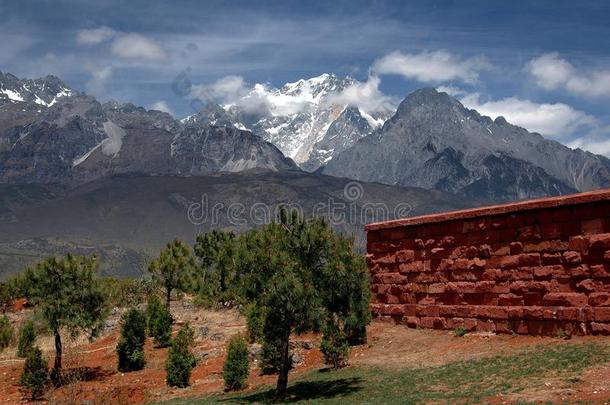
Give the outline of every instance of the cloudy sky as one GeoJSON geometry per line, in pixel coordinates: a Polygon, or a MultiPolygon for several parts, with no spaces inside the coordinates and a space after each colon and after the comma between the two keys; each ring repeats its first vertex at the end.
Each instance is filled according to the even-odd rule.
{"type": "Polygon", "coordinates": [[[93,3],[74,0],[0,0],[0,71],[23,77],[38,77],[54,73],[72,87],[92,94],[103,100],[114,99],[169,111],[178,118],[191,114],[198,104],[192,101],[200,90],[226,101],[259,83],[274,86],[327,72],[356,77],[361,83],[345,96],[357,103],[397,102],[414,89],[430,85],[451,93],[466,105],[492,117],[503,115],[510,121],[567,144],[610,155],[610,1],[434,1],[361,1],[357,0],[311,1],[209,1],[97,0],[93,3]]]}

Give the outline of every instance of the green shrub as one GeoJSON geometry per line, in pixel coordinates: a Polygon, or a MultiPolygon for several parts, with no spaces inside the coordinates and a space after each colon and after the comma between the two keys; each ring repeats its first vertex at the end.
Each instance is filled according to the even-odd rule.
{"type": "Polygon", "coordinates": [[[11,344],[14,335],[14,331],[7,316],[5,314],[0,320],[0,351],[7,347],[11,344]]]}
{"type": "Polygon", "coordinates": [[[261,369],[262,373],[266,375],[271,374],[277,373],[279,369],[281,362],[281,357],[279,349],[281,342],[279,339],[263,339],[262,343],[261,356],[261,369]]]}
{"type": "Polygon", "coordinates": [[[152,334],[154,338],[156,348],[157,347],[166,347],[170,345],[171,341],[171,337],[173,318],[169,309],[165,306],[161,305],[158,309],[156,313],[152,318],[152,334]]]}
{"type": "Polygon", "coordinates": [[[146,322],[144,314],[140,311],[136,309],[130,309],[127,313],[123,315],[121,323],[121,336],[117,345],[118,363],[118,367],[119,371],[126,372],[140,370],[144,367],[145,363],[144,354],[144,346],[146,335],[146,322]]]}
{"type": "Polygon", "coordinates": [[[194,332],[187,322],[180,330],[173,341],[170,348],[166,365],[166,381],[168,386],[171,386],[183,388],[188,386],[192,370],[196,364],[196,360],[194,356],[190,351],[190,347],[193,342],[194,332]]]}
{"type": "Polygon", "coordinates": [[[153,326],[155,323],[156,318],[163,308],[163,304],[157,294],[151,294],[148,299],[146,310],[146,320],[147,324],[148,336],[153,337],[153,326]]]}
{"type": "Polygon", "coordinates": [[[26,359],[23,372],[20,378],[20,385],[31,391],[31,396],[32,400],[39,399],[44,393],[49,381],[49,374],[47,360],[42,355],[41,351],[37,346],[30,349],[26,359]]]}
{"type": "Polygon", "coordinates": [[[246,322],[248,334],[248,338],[251,343],[255,342],[259,342],[263,339],[263,334],[265,318],[264,307],[251,303],[246,306],[245,311],[246,322]]]}
{"type": "Polygon", "coordinates": [[[246,387],[249,371],[249,362],[247,345],[245,339],[239,335],[236,335],[230,340],[227,352],[227,357],[223,369],[223,376],[225,384],[225,388],[228,390],[238,390],[246,387]]]}
{"type": "Polygon", "coordinates": [[[457,326],[454,330],[454,336],[457,337],[462,337],[467,334],[467,329],[463,326],[457,326]]]}
{"type": "Polygon", "coordinates": [[[349,343],[345,334],[341,328],[337,324],[337,323],[331,320],[326,323],[324,327],[322,339],[320,344],[320,348],[325,360],[325,363],[335,369],[336,369],[346,366],[349,356],[349,343]]]}
{"type": "Polygon", "coordinates": [[[24,323],[19,332],[18,346],[17,351],[17,356],[20,357],[25,358],[34,345],[36,337],[35,328],[33,321],[29,320],[24,323]]]}

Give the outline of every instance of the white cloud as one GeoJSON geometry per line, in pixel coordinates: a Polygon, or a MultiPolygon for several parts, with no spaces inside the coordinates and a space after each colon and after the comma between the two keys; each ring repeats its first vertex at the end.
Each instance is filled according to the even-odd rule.
{"type": "Polygon", "coordinates": [[[116,31],[106,26],[102,26],[97,28],[91,29],[86,29],[78,31],[77,36],[77,43],[84,45],[94,45],[102,43],[107,41],[116,35],[117,33],[116,31]]]}
{"type": "Polygon", "coordinates": [[[378,76],[372,75],[364,82],[356,82],[339,93],[328,98],[327,103],[330,104],[349,105],[358,107],[368,113],[382,112],[386,112],[394,110],[399,101],[393,97],[387,96],[381,92],[379,88],[380,80],[378,76]]]}
{"type": "Polygon", "coordinates": [[[525,68],[526,72],[532,75],[537,85],[548,90],[564,89],[571,93],[586,96],[595,97],[610,96],[610,70],[602,70],[580,71],[574,67],[571,63],[560,57],[559,53],[547,53],[529,61],[525,68]]]}
{"type": "MultiPolygon", "coordinates": [[[[578,148],[589,151],[596,154],[601,154],[610,157],[610,139],[601,139],[598,137],[585,136],[585,137],[578,138],[573,141],[568,143],[567,145],[572,148],[578,148]]],[[[608,132],[610,135],[610,130],[608,132]]]]}
{"type": "Polygon", "coordinates": [[[491,69],[491,65],[484,57],[476,57],[465,59],[445,51],[440,50],[432,52],[425,51],[417,54],[405,54],[398,51],[393,52],[384,56],[373,63],[372,70],[375,74],[394,74],[401,75],[409,79],[413,79],[421,82],[434,83],[439,83],[454,80],[459,80],[466,83],[473,83],[477,82],[480,72],[491,69]]]}
{"type": "Polygon", "coordinates": [[[168,55],[166,51],[155,41],[140,34],[120,32],[106,26],[102,26],[97,28],[81,30],[77,34],[77,42],[82,45],[98,45],[110,41],[110,51],[113,55],[125,60],[152,61],[162,61],[167,59],[168,55]]]}
{"type": "Polygon", "coordinates": [[[167,54],[163,48],[154,41],[139,34],[131,33],[127,34],[123,34],[114,39],[110,48],[112,54],[121,58],[126,59],[138,60],[159,61],[167,59],[167,54]]]}
{"type": "Polygon", "coordinates": [[[192,96],[193,96],[205,101],[212,101],[218,103],[231,103],[243,96],[249,91],[242,76],[228,75],[210,84],[196,85],[192,87],[192,96]]]}
{"type": "Polygon", "coordinates": [[[499,100],[481,102],[479,93],[474,93],[461,98],[462,103],[469,108],[475,109],[480,113],[494,118],[502,116],[512,123],[523,127],[531,131],[538,132],[550,138],[561,140],[569,137],[579,130],[597,126],[595,118],[566,104],[560,103],[537,103],[527,100],[511,97],[499,100]]]}
{"type": "Polygon", "coordinates": [[[449,85],[446,86],[438,86],[437,85],[436,90],[440,92],[444,92],[453,97],[455,97],[464,96],[468,94],[465,90],[449,85]]]}
{"type": "Polygon", "coordinates": [[[154,110],[165,112],[173,116],[175,116],[175,115],[173,111],[169,106],[166,101],[160,100],[151,105],[149,109],[154,110]]]}
{"type": "Polygon", "coordinates": [[[90,67],[92,77],[86,84],[88,94],[99,95],[104,92],[105,85],[108,80],[112,77],[113,70],[112,66],[107,66],[103,67],[90,67]]]}

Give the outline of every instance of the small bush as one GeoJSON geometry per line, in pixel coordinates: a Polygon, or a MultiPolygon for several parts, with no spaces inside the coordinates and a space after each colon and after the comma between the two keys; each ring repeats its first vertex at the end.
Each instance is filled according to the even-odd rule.
{"type": "Polygon", "coordinates": [[[238,390],[246,387],[249,371],[248,349],[244,338],[238,335],[236,335],[230,340],[227,352],[227,357],[223,369],[223,376],[225,384],[225,388],[228,390],[238,390]]]}
{"type": "Polygon", "coordinates": [[[189,386],[189,382],[191,373],[196,364],[196,360],[194,356],[190,351],[190,347],[193,343],[194,333],[188,323],[182,327],[173,341],[170,348],[166,365],[166,370],[167,374],[166,379],[167,385],[182,388],[189,386]]]}
{"type": "Polygon", "coordinates": [[[454,329],[454,336],[457,337],[462,337],[467,334],[467,329],[463,326],[459,326],[454,329]]]}
{"type": "Polygon", "coordinates": [[[166,347],[170,345],[171,341],[171,337],[173,318],[169,310],[166,306],[162,305],[157,312],[152,319],[152,334],[154,338],[156,348],[157,347],[166,347]]]}
{"type": "Polygon", "coordinates": [[[248,338],[251,343],[258,342],[262,341],[264,327],[265,317],[264,308],[258,305],[252,303],[246,306],[245,312],[246,322],[248,334],[248,338]]]}
{"type": "Polygon", "coordinates": [[[23,372],[20,378],[20,385],[25,388],[31,391],[31,396],[32,400],[39,399],[44,394],[49,382],[49,374],[47,360],[42,355],[41,351],[37,346],[30,349],[26,359],[23,372]]]}
{"type": "Polygon", "coordinates": [[[144,367],[145,363],[144,352],[144,346],[146,335],[146,324],[145,315],[140,311],[136,309],[132,309],[123,315],[121,323],[121,336],[117,345],[118,363],[118,367],[119,371],[126,372],[140,370],[144,367]]]}
{"type": "Polygon", "coordinates": [[[13,341],[14,331],[7,316],[5,315],[0,318],[0,351],[4,349],[10,345],[13,341]]]}
{"type": "Polygon", "coordinates": [[[153,337],[153,326],[155,322],[157,316],[163,308],[164,306],[161,301],[159,297],[155,294],[151,294],[148,299],[146,310],[146,319],[148,332],[148,336],[153,337]]]}
{"type": "Polygon", "coordinates": [[[323,332],[323,336],[320,345],[320,349],[324,356],[325,363],[335,369],[336,369],[346,366],[349,356],[349,343],[345,334],[341,328],[333,321],[328,321],[325,326],[323,332]]]}
{"type": "Polygon", "coordinates": [[[33,321],[29,320],[24,323],[19,332],[18,346],[17,351],[17,356],[23,358],[27,357],[28,353],[33,347],[35,342],[36,336],[35,327],[33,321]]]}

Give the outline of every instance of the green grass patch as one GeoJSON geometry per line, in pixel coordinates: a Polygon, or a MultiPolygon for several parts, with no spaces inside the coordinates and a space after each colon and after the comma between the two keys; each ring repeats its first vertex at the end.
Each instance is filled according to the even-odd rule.
{"type": "MultiPolygon", "coordinates": [[[[366,367],[353,367],[335,371],[316,371],[292,380],[288,392],[288,397],[281,403],[364,404],[412,404],[426,402],[473,403],[495,395],[518,392],[526,388],[540,385],[544,379],[551,376],[563,378],[567,381],[578,377],[583,370],[595,365],[610,362],[610,346],[596,343],[583,344],[563,344],[539,346],[522,354],[511,356],[497,356],[474,360],[455,362],[443,366],[417,369],[408,368],[408,364],[401,370],[366,367]]],[[[272,388],[266,387],[258,391],[239,394],[218,394],[195,399],[185,399],[166,402],[165,405],[247,404],[272,402],[274,393],[272,388]]]]}

